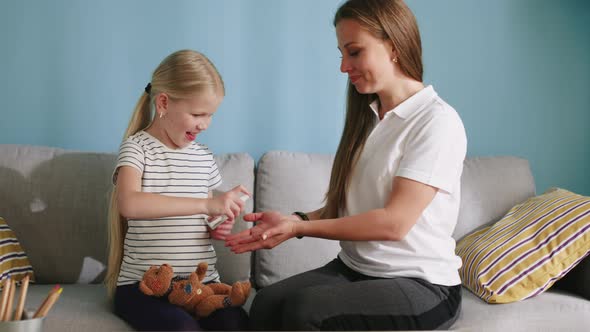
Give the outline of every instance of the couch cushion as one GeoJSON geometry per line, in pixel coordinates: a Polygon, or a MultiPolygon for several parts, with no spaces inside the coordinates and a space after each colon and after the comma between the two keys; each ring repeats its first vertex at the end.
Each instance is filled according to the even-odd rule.
{"type": "MultiPolygon", "coordinates": [[[[107,211],[111,177],[115,164],[116,154],[78,152],[55,148],[19,145],[0,145],[0,215],[6,218],[27,252],[38,283],[102,282],[107,259],[107,211]]],[[[241,153],[215,156],[224,180],[219,190],[227,190],[241,183],[252,192],[254,184],[254,161],[249,155],[241,153]]],[[[219,243],[214,243],[220,257],[218,265],[223,280],[229,282],[240,279],[247,279],[250,265],[249,255],[233,255],[219,243]]],[[[252,211],[252,202],[246,205],[246,212],[252,211]]],[[[236,223],[238,229],[245,227],[242,223],[236,223]]]]}
{"type": "MultiPolygon", "coordinates": [[[[333,156],[327,155],[273,151],[265,154],[260,160],[258,166],[256,180],[255,206],[257,211],[277,210],[285,214],[289,214],[296,210],[308,212],[315,210],[323,206],[323,201],[328,185],[333,160],[333,156]]],[[[264,287],[290,276],[321,266],[335,258],[340,249],[338,241],[309,238],[302,239],[292,239],[271,250],[257,250],[254,255],[254,282],[257,287],[264,287]]]]}
{"type": "Polygon", "coordinates": [[[461,312],[458,320],[451,328],[457,331],[586,331],[590,325],[590,301],[564,293],[553,291],[546,292],[532,299],[506,304],[489,304],[483,301],[463,287],[461,312]]]}
{"type": "Polygon", "coordinates": [[[113,154],[73,152],[55,148],[12,145],[0,145],[0,198],[3,203],[0,207],[0,215],[6,216],[26,251],[34,270],[37,282],[42,283],[58,282],[63,283],[76,282],[81,272],[85,256],[105,264],[106,236],[107,194],[115,158],[113,154]]]}
{"type": "Polygon", "coordinates": [[[537,295],[544,291],[582,260],[590,251],[590,197],[581,196],[562,189],[552,189],[544,194],[530,199],[512,208],[500,221],[489,227],[476,231],[460,240],[457,246],[457,253],[463,260],[463,266],[459,269],[463,284],[486,302],[495,303],[505,303],[517,301],[537,295]]]}
{"type": "MultiPolygon", "coordinates": [[[[216,155],[215,160],[220,170],[223,182],[216,190],[213,194],[217,194],[220,191],[227,191],[240,184],[244,185],[250,193],[254,193],[254,161],[251,156],[245,153],[216,155]]],[[[237,254],[232,253],[225,245],[225,241],[220,241],[214,240],[213,243],[218,256],[218,260],[217,267],[223,282],[228,283],[232,283],[239,280],[250,280],[251,253],[237,254]]],[[[252,226],[250,223],[241,222],[243,214],[253,212],[254,200],[249,199],[241,216],[237,218],[232,232],[236,233],[252,226]]]]}
{"type": "MultiPolygon", "coordinates": [[[[73,332],[86,331],[134,331],[131,327],[113,313],[111,303],[108,299],[105,287],[101,284],[88,285],[76,284],[70,285],[62,285],[63,290],[58,299],[45,318],[43,324],[43,331],[69,331],[73,332]]],[[[25,306],[28,310],[35,311],[41,304],[49,292],[53,285],[29,285],[25,306]]]]}
{"type": "MultiPolygon", "coordinates": [[[[461,313],[459,319],[453,326],[453,330],[469,331],[530,331],[559,329],[566,331],[583,331],[590,323],[590,302],[582,298],[553,291],[549,291],[533,299],[510,304],[494,305],[485,303],[464,288],[461,313]]],[[[45,319],[44,326],[45,331],[132,331],[131,327],[113,314],[103,285],[65,285],[63,292],[58,300],[45,319]]],[[[26,307],[34,311],[38,307],[53,286],[49,285],[30,285],[26,307]]],[[[255,293],[254,290],[244,307],[248,310],[255,293]]]]}
{"type": "Polygon", "coordinates": [[[461,181],[461,201],[458,221],[452,237],[457,240],[476,229],[494,222],[501,218],[511,207],[535,195],[535,185],[528,161],[524,159],[510,156],[500,157],[481,157],[469,158],[465,160],[461,181]]]}

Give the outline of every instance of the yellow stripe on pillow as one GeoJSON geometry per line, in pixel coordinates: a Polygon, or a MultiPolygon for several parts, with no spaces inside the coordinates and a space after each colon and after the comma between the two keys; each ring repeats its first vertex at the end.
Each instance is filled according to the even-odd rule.
{"type": "Polygon", "coordinates": [[[468,235],[457,244],[456,252],[463,259],[463,265],[459,270],[464,285],[483,300],[490,303],[506,303],[522,300],[541,293],[562,277],[590,252],[590,197],[581,196],[563,189],[552,189],[541,195],[530,199],[512,208],[503,218],[493,225],[468,235]]]}
{"type": "Polygon", "coordinates": [[[0,217],[0,281],[7,279],[9,276],[17,282],[23,279],[28,273],[33,280],[33,270],[26,254],[20,244],[15,234],[6,223],[4,219],[0,217]]]}

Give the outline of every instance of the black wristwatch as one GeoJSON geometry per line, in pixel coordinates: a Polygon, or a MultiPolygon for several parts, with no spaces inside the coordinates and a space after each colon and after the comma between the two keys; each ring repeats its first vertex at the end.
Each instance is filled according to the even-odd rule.
{"type": "MultiPolygon", "coordinates": [[[[309,221],[309,218],[306,213],[298,211],[296,211],[291,214],[297,216],[303,221],[309,221]]],[[[297,239],[299,239],[303,238],[303,236],[296,236],[297,239]]]]}

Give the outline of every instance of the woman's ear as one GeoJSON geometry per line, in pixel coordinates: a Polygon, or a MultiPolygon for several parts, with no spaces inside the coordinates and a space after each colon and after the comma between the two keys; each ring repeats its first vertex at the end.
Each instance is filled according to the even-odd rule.
{"type": "Polygon", "coordinates": [[[395,47],[392,46],[391,51],[391,58],[393,62],[397,62],[398,57],[398,53],[395,48],[395,47]]]}
{"type": "Polygon", "coordinates": [[[390,40],[388,39],[384,42],[388,45],[386,46],[389,50],[390,48],[390,60],[393,62],[397,62],[398,54],[394,45],[393,46],[393,42],[390,40]],[[393,60],[396,59],[395,61],[393,60]]]}

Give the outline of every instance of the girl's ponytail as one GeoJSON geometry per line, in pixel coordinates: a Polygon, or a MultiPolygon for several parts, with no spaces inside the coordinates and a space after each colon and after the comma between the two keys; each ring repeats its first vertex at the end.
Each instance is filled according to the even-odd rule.
{"type": "Polygon", "coordinates": [[[114,296],[123,255],[123,248],[125,235],[127,228],[127,220],[119,214],[117,206],[117,187],[114,186],[110,196],[108,216],[108,242],[109,240],[108,247],[109,248],[107,273],[105,278],[105,282],[108,294],[111,299],[114,296]]]}
{"type": "Polygon", "coordinates": [[[152,119],[151,110],[151,97],[148,93],[143,93],[140,97],[136,105],[130,121],[123,138],[124,141],[129,137],[142,130],[146,128],[150,125],[152,119]]]}
{"type": "MultiPolygon", "coordinates": [[[[107,274],[105,280],[109,297],[113,297],[115,291],[120,268],[122,262],[124,241],[125,235],[127,228],[127,220],[120,215],[117,205],[117,187],[114,186],[110,196],[108,216],[108,249],[109,247],[107,274]]],[[[151,124],[151,100],[150,96],[147,92],[142,94],[136,105],[129,124],[123,137],[123,141],[137,132],[146,128],[151,124]]]]}

